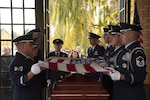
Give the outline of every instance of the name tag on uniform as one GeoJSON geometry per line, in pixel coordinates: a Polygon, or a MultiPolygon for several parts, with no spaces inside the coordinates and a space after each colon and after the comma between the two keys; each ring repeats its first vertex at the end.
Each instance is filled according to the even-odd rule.
{"type": "Polygon", "coordinates": [[[98,51],[94,51],[94,55],[98,55],[98,51]]]}
{"type": "Polygon", "coordinates": [[[23,71],[23,66],[18,66],[20,67],[14,67],[14,71],[21,71],[19,72],[23,71]]]}

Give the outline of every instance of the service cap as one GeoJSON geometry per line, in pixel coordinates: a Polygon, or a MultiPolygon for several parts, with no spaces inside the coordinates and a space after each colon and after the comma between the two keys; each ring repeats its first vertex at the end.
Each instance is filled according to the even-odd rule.
{"type": "Polygon", "coordinates": [[[53,39],[53,44],[56,45],[63,45],[63,41],[60,39],[55,39],[54,41],[53,39]]]}
{"type": "Polygon", "coordinates": [[[111,34],[109,32],[109,28],[103,28],[104,34],[111,34]]]}
{"type": "Polygon", "coordinates": [[[110,34],[113,35],[120,35],[121,34],[120,31],[120,26],[114,25],[111,26],[110,34]]]}
{"type": "Polygon", "coordinates": [[[89,39],[93,39],[94,38],[98,39],[101,38],[100,36],[94,33],[90,32],[89,33],[89,39]]]}
{"type": "Polygon", "coordinates": [[[37,29],[34,29],[30,31],[27,33],[25,34],[31,34],[32,35],[34,33],[41,33],[41,32],[40,28],[35,28],[37,29]]]}
{"type": "Polygon", "coordinates": [[[135,25],[121,22],[120,24],[120,28],[121,30],[119,31],[123,32],[132,31],[136,31],[138,32],[143,29],[142,28],[140,25],[135,25]]]}
{"type": "Polygon", "coordinates": [[[23,35],[21,36],[20,36],[14,39],[12,42],[15,42],[16,44],[21,43],[34,43],[34,40],[33,40],[31,35],[23,35]]]}

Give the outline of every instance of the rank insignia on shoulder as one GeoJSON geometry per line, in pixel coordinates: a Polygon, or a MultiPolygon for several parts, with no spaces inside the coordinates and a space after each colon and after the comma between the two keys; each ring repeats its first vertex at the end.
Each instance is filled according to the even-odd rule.
{"type": "Polygon", "coordinates": [[[21,71],[19,72],[23,71],[23,66],[18,66],[20,67],[14,67],[14,71],[21,71]]]}
{"type": "Polygon", "coordinates": [[[136,58],[136,65],[139,67],[144,67],[145,63],[144,58],[140,56],[136,58]]]}

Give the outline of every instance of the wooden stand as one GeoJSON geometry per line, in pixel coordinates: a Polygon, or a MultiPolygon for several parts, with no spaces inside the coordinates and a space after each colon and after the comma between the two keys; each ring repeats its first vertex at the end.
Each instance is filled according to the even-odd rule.
{"type": "Polygon", "coordinates": [[[54,91],[52,91],[51,99],[54,100],[108,100],[109,94],[107,92],[100,83],[93,79],[81,74],[73,74],[61,82],[57,83],[56,87],[55,87],[54,91]]]}

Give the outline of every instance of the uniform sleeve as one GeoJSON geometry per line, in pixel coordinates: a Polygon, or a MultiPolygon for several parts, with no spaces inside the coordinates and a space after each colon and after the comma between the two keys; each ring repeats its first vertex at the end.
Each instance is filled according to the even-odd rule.
{"type": "Polygon", "coordinates": [[[24,86],[26,86],[28,83],[28,78],[27,74],[24,74],[24,67],[22,66],[13,66],[13,64],[10,68],[10,74],[12,82],[13,85],[24,86]]]}
{"type": "Polygon", "coordinates": [[[102,52],[103,50],[102,56],[103,56],[105,52],[105,49],[102,45],[102,52]]]}
{"type": "Polygon", "coordinates": [[[125,73],[125,77],[126,81],[130,83],[130,84],[134,84],[143,83],[143,82],[145,79],[147,73],[146,70],[146,56],[143,50],[142,49],[139,49],[135,50],[132,54],[131,52],[131,57],[129,62],[130,68],[129,66],[129,71],[125,73]]]}
{"type": "Polygon", "coordinates": [[[102,56],[104,55],[105,49],[103,46],[100,46],[99,49],[99,55],[102,56]]]}
{"type": "Polygon", "coordinates": [[[48,53],[48,58],[51,57],[51,53],[48,53]]]}
{"type": "Polygon", "coordinates": [[[87,56],[88,59],[89,57],[89,47],[86,52],[87,56]]]}

